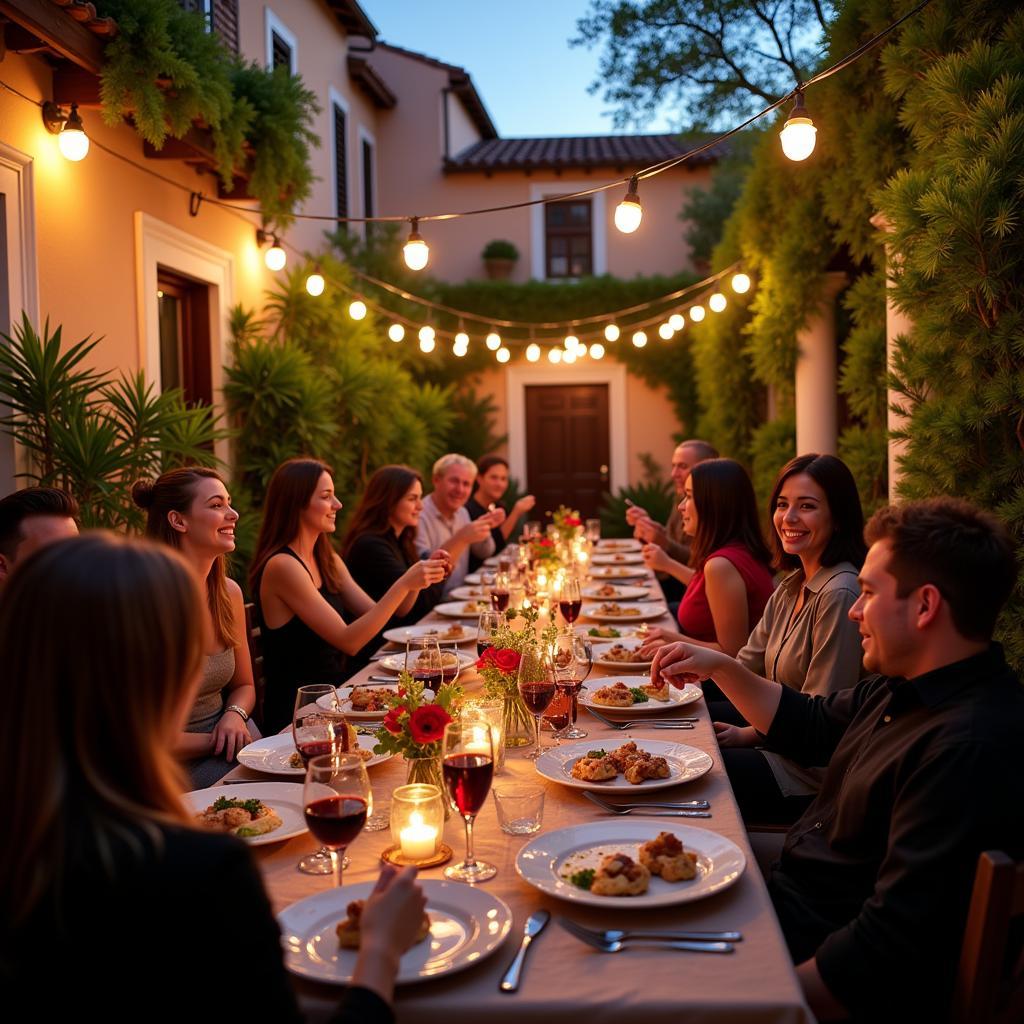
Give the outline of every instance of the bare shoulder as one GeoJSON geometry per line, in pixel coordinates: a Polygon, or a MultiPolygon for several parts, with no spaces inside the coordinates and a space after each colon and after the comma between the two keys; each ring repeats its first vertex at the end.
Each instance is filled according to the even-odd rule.
{"type": "Polygon", "coordinates": [[[742,579],[740,572],[729,559],[723,556],[716,556],[708,559],[704,566],[704,580],[725,583],[737,579],[742,579]]]}
{"type": "Polygon", "coordinates": [[[296,558],[282,552],[271,556],[264,566],[261,585],[269,584],[273,587],[281,585],[301,585],[307,583],[312,586],[313,582],[304,565],[296,558]]]}
{"type": "Polygon", "coordinates": [[[225,587],[232,604],[244,604],[244,596],[241,588],[235,580],[230,577],[225,577],[225,587]]]}

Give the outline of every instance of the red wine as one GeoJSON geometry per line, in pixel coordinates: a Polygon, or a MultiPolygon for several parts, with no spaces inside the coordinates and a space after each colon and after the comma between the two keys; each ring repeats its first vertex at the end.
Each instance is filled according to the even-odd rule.
{"type": "Polygon", "coordinates": [[[512,565],[511,559],[506,557],[507,558],[500,558],[498,562],[498,568],[501,573],[510,573],[512,565]]]}
{"type": "Polygon", "coordinates": [[[510,596],[510,592],[506,589],[499,590],[493,588],[490,593],[491,604],[495,611],[502,612],[506,610],[509,604],[510,596]]]}
{"type": "Polygon", "coordinates": [[[484,754],[452,754],[445,758],[443,764],[443,775],[451,797],[461,814],[466,815],[476,814],[482,808],[491,785],[493,770],[493,760],[484,754]]]}
{"type": "Polygon", "coordinates": [[[421,682],[426,688],[436,693],[443,680],[443,672],[439,669],[418,669],[413,672],[413,678],[417,681],[421,682]]]}
{"type": "Polygon", "coordinates": [[[492,647],[493,645],[491,641],[477,640],[477,648],[478,658],[483,656],[484,651],[492,647]]]}
{"type": "Polygon", "coordinates": [[[559,679],[556,683],[557,691],[565,693],[570,696],[576,696],[580,691],[583,684],[583,679],[559,679]]]}
{"type": "Polygon", "coordinates": [[[568,601],[564,600],[559,600],[559,608],[563,617],[567,623],[574,623],[579,616],[582,604],[581,600],[568,601]]]}
{"type": "Polygon", "coordinates": [[[305,765],[308,766],[309,761],[314,757],[322,755],[327,755],[333,753],[333,743],[329,740],[316,740],[314,741],[297,744],[297,750],[305,765]]]}
{"type": "Polygon", "coordinates": [[[552,701],[555,693],[555,686],[553,682],[543,681],[525,682],[520,684],[520,693],[527,708],[535,715],[541,715],[552,701]]]}
{"type": "Polygon", "coordinates": [[[318,799],[305,807],[305,820],[313,836],[322,844],[332,849],[342,849],[354,840],[364,827],[367,816],[367,801],[361,797],[340,795],[318,799]]]}
{"type": "Polygon", "coordinates": [[[544,719],[551,724],[555,730],[560,730],[566,727],[569,723],[572,701],[570,693],[562,687],[558,685],[556,694],[548,706],[544,714],[544,719]]]}
{"type": "Polygon", "coordinates": [[[450,663],[446,660],[443,662],[442,675],[442,681],[445,683],[450,683],[456,680],[459,674],[460,666],[457,657],[454,662],[450,663]]]}

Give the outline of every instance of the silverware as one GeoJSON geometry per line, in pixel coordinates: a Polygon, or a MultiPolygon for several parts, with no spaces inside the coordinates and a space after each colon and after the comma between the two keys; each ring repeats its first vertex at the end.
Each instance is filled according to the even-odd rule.
{"type": "Polygon", "coordinates": [[[659,937],[643,938],[632,935],[626,938],[607,941],[597,933],[570,927],[566,919],[559,919],[559,923],[571,934],[585,943],[603,952],[616,953],[627,948],[627,944],[635,942],[640,944],[655,945],[661,948],[698,952],[725,954],[733,953],[736,948],[728,941],[690,941],[659,937]]]}
{"type": "Polygon", "coordinates": [[[595,931],[567,918],[559,918],[559,922],[566,930],[580,938],[592,938],[606,943],[642,939],[693,941],[711,941],[734,942],[742,941],[742,934],[737,931],[715,931],[693,930],[654,931],[632,930],[628,931],[612,930],[595,931]]]}
{"type": "Polygon", "coordinates": [[[387,683],[394,684],[398,681],[396,676],[372,675],[367,677],[369,682],[387,683]]]}
{"type": "Polygon", "coordinates": [[[583,791],[584,797],[601,807],[608,810],[619,811],[626,809],[636,809],[659,808],[705,810],[711,809],[708,801],[703,799],[687,801],[659,801],[628,803],[614,803],[603,799],[591,791],[583,791]]]}
{"type": "Polygon", "coordinates": [[[697,717],[659,718],[651,718],[638,720],[620,721],[610,719],[592,707],[588,706],[587,711],[608,726],[614,729],[621,730],[633,727],[644,727],[648,726],[657,727],[662,726],[692,728],[693,724],[697,721],[697,717]]]}
{"type": "Polygon", "coordinates": [[[527,951],[533,941],[543,930],[550,920],[550,913],[546,910],[540,910],[533,913],[526,922],[523,936],[519,949],[499,985],[500,991],[510,993],[518,990],[521,974],[527,951]]]}

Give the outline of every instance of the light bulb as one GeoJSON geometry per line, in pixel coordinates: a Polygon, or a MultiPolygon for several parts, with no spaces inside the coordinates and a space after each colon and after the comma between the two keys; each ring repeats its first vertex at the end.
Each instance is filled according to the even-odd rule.
{"type": "Polygon", "coordinates": [[[658,333],[661,338],[666,341],[671,340],[675,332],[668,322],[661,324],[658,329],[658,333]]]}
{"type": "Polygon", "coordinates": [[[464,357],[468,351],[468,347],[455,342],[452,348],[452,354],[457,357],[460,358],[464,357]]]}
{"type": "Polygon", "coordinates": [[[577,354],[575,350],[566,350],[562,357],[562,362],[566,364],[574,364],[577,359],[577,354]]]}
{"type": "Polygon", "coordinates": [[[468,350],[470,339],[467,333],[460,331],[454,336],[454,344],[467,349],[468,350]]]}
{"type": "Polygon", "coordinates": [[[685,319],[680,313],[674,313],[669,318],[668,323],[675,332],[681,331],[685,325],[685,319]]]}
{"type": "Polygon", "coordinates": [[[717,292],[712,294],[708,301],[709,306],[713,312],[721,312],[727,307],[727,300],[724,294],[717,292]]]}
{"type": "Polygon", "coordinates": [[[68,118],[58,137],[58,146],[63,156],[70,161],[76,162],[82,160],[88,154],[90,143],[77,109],[77,104],[72,104],[68,118]]]}
{"type": "Polygon", "coordinates": [[[617,341],[620,336],[620,330],[618,326],[614,324],[608,324],[604,330],[604,337],[609,343],[617,341]]]}
{"type": "Polygon", "coordinates": [[[421,335],[419,342],[419,348],[424,353],[429,353],[433,351],[436,345],[435,337],[431,336],[423,337],[421,335]]]}
{"type": "Polygon", "coordinates": [[[706,314],[702,305],[696,305],[690,308],[690,318],[692,322],[699,323],[704,319],[706,314]]]}
{"type": "Polygon", "coordinates": [[[388,335],[391,341],[397,343],[403,341],[405,334],[405,327],[399,323],[392,323],[388,329],[388,335]]]}
{"type": "Polygon", "coordinates": [[[274,272],[280,271],[285,267],[287,260],[286,252],[279,244],[276,236],[274,236],[272,246],[264,253],[265,266],[270,270],[274,272]]]}
{"type": "Polygon", "coordinates": [[[640,348],[644,347],[647,343],[647,334],[641,330],[635,332],[632,336],[632,342],[635,347],[640,348]]]}
{"type": "Polygon", "coordinates": [[[614,216],[615,226],[623,233],[632,233],[636,231],[642,221],[642,209],[638,195],[638,178],[634,175],[630,180],[626,195],[616,208],[614,216]]]}
{"type": "Polygon", "coordinates": [[[561,362],[562,356],[562,351],[558,348],[553,348],[549,350],[548,355],[549,361],[553,364],[557,364],[561,362]]]}
{"type": "Polygon", "coordinates": [[[412,218],[411,229],[408,239],[403,248],[403,254],[405,262],[408,268],[415,271],[424,270],[429,260],[429,248],[418,232],[418,218],[412,218]]]}
{"type": "Polygon", "coordinates": [[[360,321],[365,318],[367,312],[367,308],[364,302],[359,299],[355,299],[350,304],[348,308],[349,315],[353,320],[360,321]]]}
{"type": "Polygon", "coordinates": [[[794,107],[780,134],[780,139],[784,154],[792,161],[802,161],[808,158],[814,150],[816,138],[816,129],[804,104],[803,92],[798,90],[794,107]]]}
{"type": "Polygon", "coordinates": [[[580,339],[576,336],[571,334],[566,336],[563,342],[563,348],[567,351],[576,351],[580,345],[580,339]]]}
{"type": "Polygon", "coordinates": [[[589,352],[590,357],[596,360],[600,360],[605,354],[605,348],[602,344],[594,342],[590,345],[589,352]]]}
{"type": "MultiPolygon", "coordinates": [[[[419,329],[418,336],[421,346],[427,341],[432,342],[435,340],[436,334],[435,329],[429,325],[425,325],[419,329]]],[[[425,349],[424,351],[429,351],[429,349],[425,349]]]]}
{"type": "Polygon", "coordinates": [[[530,362],[535,362],[539,361],[541,354],[541,350],[539,345],[535,343],[531,343],[526,350],[526,359],[530,362]]]}
{"type": "Polygon", "coordinates": [[[507,363],[510,359],[510,352],[507,348],[501,347],[496,351],[496,358],[499,363],[507,363]]]}
{"type": "Polygon", "coordinates": [[[322,275],[318,272],[314,272],[307,277],[305,284],[307,292],[312,296],[316,297],[321,295],[325,288],[325,281],[322,275]]]}
{"type": "Polygon", "coordinates": [[[488,349],[492,351],[497,351],[501,346],[501,337],[495,332],[491,332],[486,337],[485,342],[488,349]]]}
{"type": "Polygon", "coordinates": [[[731,280],[731,287],[736,293],[741,294],[748,292],[751,286],[751,279],[746,273],[735,273],[731,280]]]}

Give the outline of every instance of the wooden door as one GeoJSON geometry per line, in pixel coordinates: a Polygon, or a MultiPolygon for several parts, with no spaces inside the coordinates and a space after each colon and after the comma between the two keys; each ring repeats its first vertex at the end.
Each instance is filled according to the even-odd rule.
{"type": "Polygon", "coordinates": [[[527,488],[537,499],[537,518],[541,520],[543,511],[552,510],[562,503],[579,510],[584,518],[597,517],[602,496],[608,489],[609,447],[609,402],[607,385],[535,385],[525,387],[527,466],[527,488]]]}

